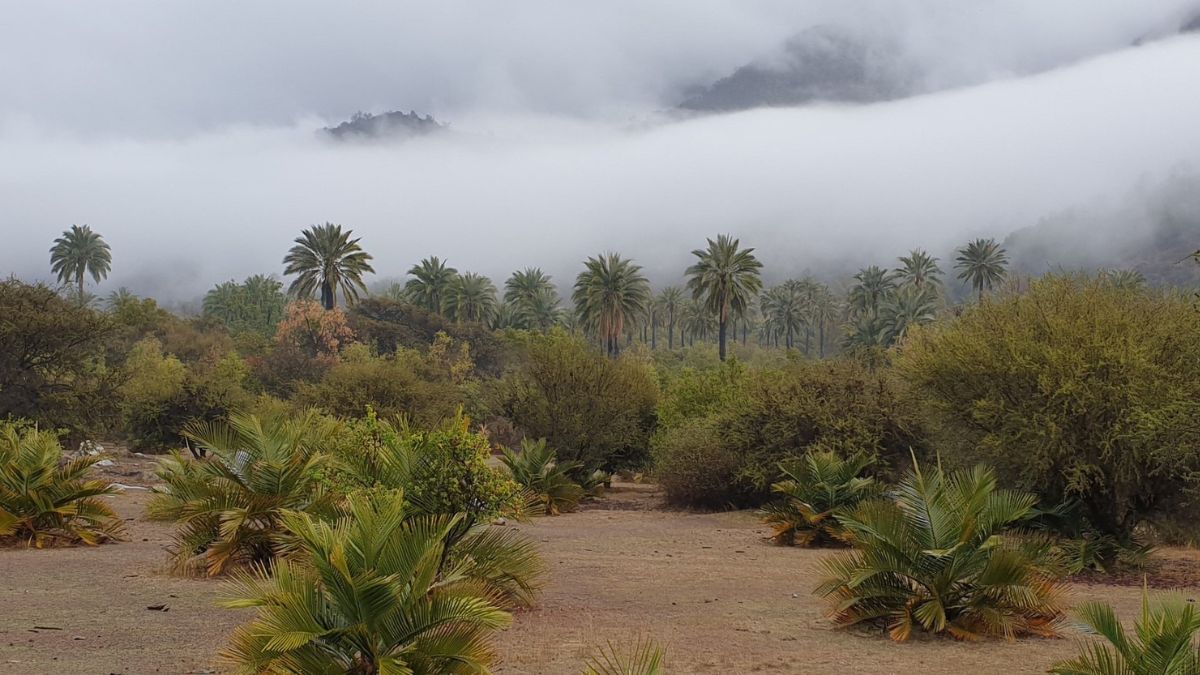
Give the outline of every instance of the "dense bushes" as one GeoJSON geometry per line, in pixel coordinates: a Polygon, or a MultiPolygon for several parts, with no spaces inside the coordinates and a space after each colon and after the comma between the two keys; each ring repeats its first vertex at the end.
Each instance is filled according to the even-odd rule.
{"type": "Polygon", "coordinates": [[[12,538],[40,548],[47,545],[80,543],[94,545],[119,537],[123,532],[123,522],[101,498],[116,491],[108,482],[87,477],[92,466],[103,458],[89,455],[64,461],[57,437],[52,433],[0,422],[0,540],[12,538]]]}
{"type": "Polygon", "coordinates": [[[527,436],[545,439],[563,461],[580,462],[584,472],[641,467],[648,459],[649,438],[654,428],[658,389],[651,367],[634,358],[609,359],[584,342],[558,333],[547,335],[529,335],[521,347],[517,367],[502,380],[496,383],[490,394],[492,412],[508,419],[527,436]]]}
{"type": "Polygon", "coordinates": [[[900,351],[896,366],[915,391],[926,397],[946,432],[940,437],[943,458],[961,465],[981,461],[992,464],[1006,483],[1036,492],[1045,505],[1077,500],[1091,528],[1127,540],[1141,522],[1186,518],[1195,506],[1193,495],[1200,482],[1200,316],[1189,298],[1170,293],[1117,287],[1096,279],[1049,277],[1033,282],[1027,293],[984,302],[953,322],[914,332],[900,351]]]}
{"type": "Polygon", "coordinates": [[[913,451],[922,453],[926,440],[921,420],[886,371],[873,370],[850,359],[818,362],[800,362],[781,368],[741,370],[726,365],[727,370],[681,376],[668,387],[660,407],[664,420],[684,420],[672,425],[665,423],[655,440],[658,477],[673,502],[692,505],[755,504],[767,500],[771,484],[781,479],[779,463],[802,457],[814,443],[842,457],[863,456],[884,476],[895,475],[913,451]],[[704,494],[716,487],[713,495],[704,494]]]}

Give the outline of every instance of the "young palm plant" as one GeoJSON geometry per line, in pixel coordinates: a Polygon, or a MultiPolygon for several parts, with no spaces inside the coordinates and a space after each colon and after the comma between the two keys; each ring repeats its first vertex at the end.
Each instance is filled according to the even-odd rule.
{"type": "Polygon", "coordinates": [[[593,657],[585,666],[584,675],[663,675],[666,671],[664,665],[664,650],[649,639],[638,639],[629,650],[621,649],[610,642],[593,657]]]}
{"type": "Polygon", "coordinates": [[[822,546],[848,542],[849,534],[836,517],[868,499],[879,495],[879,484],[872,478],[859,476],[871,463],[871,458],[862,455],[843,460],[832,452],[812,451],[802,459],[781,465],[781,469],[787,479],[773,485],[771,490],[782,498],[765,506],[760,513],[764,522],[772,526],[774,542],[785,545],[822,546]]]}
{"type": "Polygon", "coordinates": [[[1081,645],[1081,654],[1076,658],[1058,663],[1049,672],[1061,675],[1194,675],[1200,672],[1200,654],[1196,641],[1200,633],[1200,614],[1193,603],[1176,594],[1164,596],[1152,605],[1147,593],[1143,593],[1141,614],[1135,622],[1134,635],[1129,636],[1109,604],[1093,602],[1084,604],[1076,609],[1088,632],[1098,635],[1108,642],[1089,642],[1081,645]]]}
{"type": "Polygon", "coordinates": [[[1033,495],[997,489],[993,471],[982,467],[946,475],[940,468],[926,474],[917,465],[893,493],[893,500],[867,501],[838,519],[854,539],[856,551],[825,561],[826,580],[816,590],[831,600],[830,615],[841,627],[870,622],[885,624],[893,641],[907,640],[915,629],[971,641],[984,636],[1054,635],[1062,614],[1061,568],[1044,548],[1004,536],[1003,531],[1022,519],[1035,504],[1033,495]]]}
{"type": "Polygon", "coordinates": [[[330,513],[335,497],[321,489],[314,476],[327,462],[320,450],[332,430],[327,422],[312,414],[298,419],[261,419],[255,415],[235,414],[226,422],[192,424],[183,433],[191,442],[207,450],[205,459],[194,461],[177,452],[161,462],[157,474],[166,485],[157,489],[146,510],[150,518],[177,522],[175,564],[184,569],[203,568],[210,575],[219,575],[232,565],[251,563],[266,565],[286,550],[291,541],[282,524],[285,510],[330,513]]]}
{"type": "Polygon", "coordinates": [[[286,512],[281,522],[298,543],[294,557],[278,562],[271,570],[258,565],[252,573],[240,573],[230,587],[224,605],[231,608],[257,607],[258,618],[236,630],[222,655],[246,673],[351,673],[369,675],[392,673],[486,673],[493,656],[488,637],[494,630],[508,626],[512,618],[471,581],[469,561],[445,565],[445,541],[458,516],[412,515],[402,492],[382,490],[352,495],[336,522],[326,522],[301,512],[286,512]]]}
{"type": "Polygon", "coordinates": [[[575,510],[584,495],[583,487],[571,479],[570,474],[583,466],[580,462],[557,462],[554,449],[548,447],[545,438],[534,441],[522,439],[520,454],[504,447],[500,460],[508,469],[515,481],[535,496],[546,515],[557,515],[575,510]]]}
{"type": "Polygon", "coordinates": [[[0,425],[0,539],[13,538],[39,548],[59,543],[96,545],[119,537],[123,532],[122,521],[100,497],[115,493],[116,489],[104,481],[87,479],[90,468],[102,457],[86,455],[63,463],[61,447],[55,434],[34,429],[19,430],[12,425],[0,425]]]}

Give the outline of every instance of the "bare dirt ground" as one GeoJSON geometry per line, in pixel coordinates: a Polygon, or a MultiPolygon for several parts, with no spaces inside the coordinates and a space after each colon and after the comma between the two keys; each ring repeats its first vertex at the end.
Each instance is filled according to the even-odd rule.
{"type": "MultiPolygon", "coordinates": [[[[517,613],[513,627],[498,636],[499,673],[578,674],[583,660],[606,641],[625,643],[644,635],[666,647],[669,673],[1037,673],[1076,651],[1071,630],[1067,639],[965,644],[936,638],[895,645],[879,634],[836,630],[823,618],[824,602],[812,595],[820,560],[831,552],[774,547],[763,540],[765,531],[750,513],[695,514],[664,509],[653,485],[622,485],[606,499],[578,513],[513,525],[538,540],[551,573],[538,607],[517,613]]],[[[95,548],[39,550],[0,549],[0,673],[222,673],[215,655],[231,629],[250,615],[214,606],[221,582],[173,576],[165,567],[171,528],[142,520],[146,491],[130,490],[113,500],[129,527],[129,541],[95,548]],[[165,611],[146,608],[165,604],[165,611]]],[[[1102,599],[1115,603],[1123,617],[1133,617],[1140,599],[1140,588],[1081,584],[1073,587],[1073,600],[1102,599]]],[[[123,457],[120,465],[106,469],[111,479],[131,485],[149,483],[149,461],[123,457]]],[[[1195,552],[1166,551],[1173,560],[1195,560],[1195,552]]]]}

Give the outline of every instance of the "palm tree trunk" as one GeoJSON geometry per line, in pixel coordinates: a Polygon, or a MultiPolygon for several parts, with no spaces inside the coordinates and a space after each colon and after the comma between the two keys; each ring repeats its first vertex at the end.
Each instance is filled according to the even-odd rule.
{"type": "Polygon", "coordinates": [[[727,321],[722,319],[719,323],[718,337],[719,347],[719,360],[723,362],[726,360],[726,335],[727,321]]]}
{"type": "Polygon", "coordinates": [[[78,293],[78,300],[81,305],[84,304],[84,277],[82,269],[77,273],[78,293]]]}
{"type": "Polygon", "coordinates": [[[824,320],[825,319],[821,318],[818,323],[819,341],[819,357],[822,358],[824,357],[824,348],[825,344],[824,333],[824,320]]]}
{"type": "Polygon", "coordinates": [[[651,326],[651,349],[654,350],[656,349],[656,334],[657,324],[652,321],[651,326]]]}

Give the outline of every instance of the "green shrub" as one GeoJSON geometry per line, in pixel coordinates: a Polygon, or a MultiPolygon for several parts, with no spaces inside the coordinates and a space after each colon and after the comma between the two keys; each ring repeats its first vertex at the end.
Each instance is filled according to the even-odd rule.
{"type": "Polygon", "coordinates": [[[739,501],[741,494],[736,485],[737,472],[742,465],[742,459],[722,445],[718,430],[719,423],[710,417],[688,420],[659,434],[656,440],[654,451],[655,478],[664,491],[669,502],[680,505],[710,508],[724,508],[739,501]]]}
{"type": "Polygon", "coordinates": [[[856,551],[825,560],[826,579],[816,591],[830,599],[830,615],[840,627],[870,622],[885,625],[893,641],[907,640],[915,630],[969,640],[985,636],[1053,635],[1062,616],[1060,566],[1042,547],[1030,545],[1018,537],[1006,537],[1003,530],[1024,518],[1035,502],[1034,495],[998,490],[992,471],[981,467],[947,475],[940,469],[926,473],[916,466],[897,487],[892,499],[865,502],[838,519],[853,537],[856,551]]]}
{"type": "Polygon", "coordinates": [[[778,499],[765,505],[761,512],[764,522],[772,526],[774,542],[785,545],[822,546],[848,542],[849,534],[836,518],[864,501],[880,494],[879,486],[872,477],[859,477],[872,463],[867,457],[853,457],[843,460],[833,453],[811,449],[804,458],[790,461],[780,467],[786,480],[773,484],[772,491],[778,499]]]}
{"type": "Polygon", "coordinates": [[[1004,482],[1035,492],[1044,504],[1078,500],[1090,529],[1128,541],[1139,523],[1161,521],[1187,522],[1196,512],[1196,488],[1200,486],[1200,342],[1200,314],[1182,294],[1118,287],[1100,280],[1051,276],[1033,282],[1026,294],[988,300],[966,311],[957,321],[911,332],[895,362],[900,372],[929,403],[946,430],[943,457],[959,466],[982,462],[994,465],[1004,482]]]}
{"type": "Polygon", "coordinates": [[[583,487],[571,479],[570,472],[578,468],[580,464],[573,462],[557,463],[554,450],[549,447],[543,438],[535,442],[524,438],[521,443],[521,451],[516,453],[506,447],[502,451],[501,462],[507,467],[514,481],[535,497],[543,512],[548,515],[557,515],[575,510],[584,495],[583,487]]]}
{"type": "Polygon", "coordinates": [[[334,430],[328,422],[312,414],[298,419],[264,419],[248,414],[233,414],[227,422],[192,424],[185,432],[191,441],[208,451],[204,459],[194,461],[176,452],[161,461],[157,473],[166,486],[156,488],[146,511],[150,518],[178,523],[174,555],[176,566],[183,569],[203,569],[210,575],[219,575],[231,566],[245,564],[268,565],[288,548],[290,541],[282,522],[287,511],[330,512],[336,497],[322,489],[316,477],[328,460],[321,450],[334,430]]]}
{"type": "Polygon", "coordinates": [[[520,487],[487,463],[492,451],[484,434],[470,431],[470,419],[460,414],[432,430],[420,430],[410,427],[402,428],[401,443],[411,458],[411,473],[406,486],[408,498],[426,513],[467,514],[469,520],[489,520],[514,505],[519,497],[520,487]]]}
{"type": "Polygon", "coordinates": [[[1197,648],[1197,640],[1200,635],[1200,614],[1192,601],[1175,594],[1164,596],[1152,605],[1147,594],[1143,593],[1141,612],[1135,623],[1134,635],[1128,635],[1111,606],[1096,602],[1085,603],[1076,609],[1088,632],[1098,635],[1106,642],[1087,642],[1080,646],[1081,653],[1077,658],[1057,663],[1049,672],[1061,675],[1159,675],[1163,674],[1194,675],[1200,672],[1200,652],[1197,648]]]}
{"type": "Polygon", "coordinates": [[[512,620],[472,579],[468,562],[445,566],[447,533],[456,525],[457,516],[413,516],[402,493],[383,491],[352,496],[337,521],[325,522],[303,513],[287,512],[281,522],[297,543],[295,558],[278,562],[269,574],[261,566],[252,574],[243,574],[229,587],[224,605],[233,608],[257,607],[257,618],[236,630],[222,656],[246,672],[329,673],[430,673],[485,672],[492,659],[489,636],[512,620]]]}
{"type": "Polygon", "coordinates": [[[96,545],[120,537],[124,531],[122,521],[100,497],[117,492],[107,481],[87,479],[90,468],[103,457],[87,455],[63,462],[61,447],[55,434],[31,428],[19,429],[14,424],[0,423],[0,540],[17,539],[39,548],[59,543],[96,545]]]}
{"type": "Polygon", "coordinates": [[[298,383],[295,399],[301,406],[314,407],[336,416],[347,417],[359,415],[369,406],[387,419],[403,415],[420,424],[432,425],[454,414],[463,399],[460,392],[452,383],[424,380],[402,352],[390,358],[381,358],[368,355],[344,359],[329,368],[318,383],[298,383]]]}
{"type": "Polygon", "coordinates": [[[647,462],[650,436],[654,428],[658,389],[652,369],[648,364],[635,358],[608,359],[584,342],[559,333],[547,335],[526,334],[522,355],[515,370],[494,386],[490,396],[493,412],[507,418],[528,437],[546,439],[562,461],[581,462],[584,471],[638,468],[647,462]]]}

